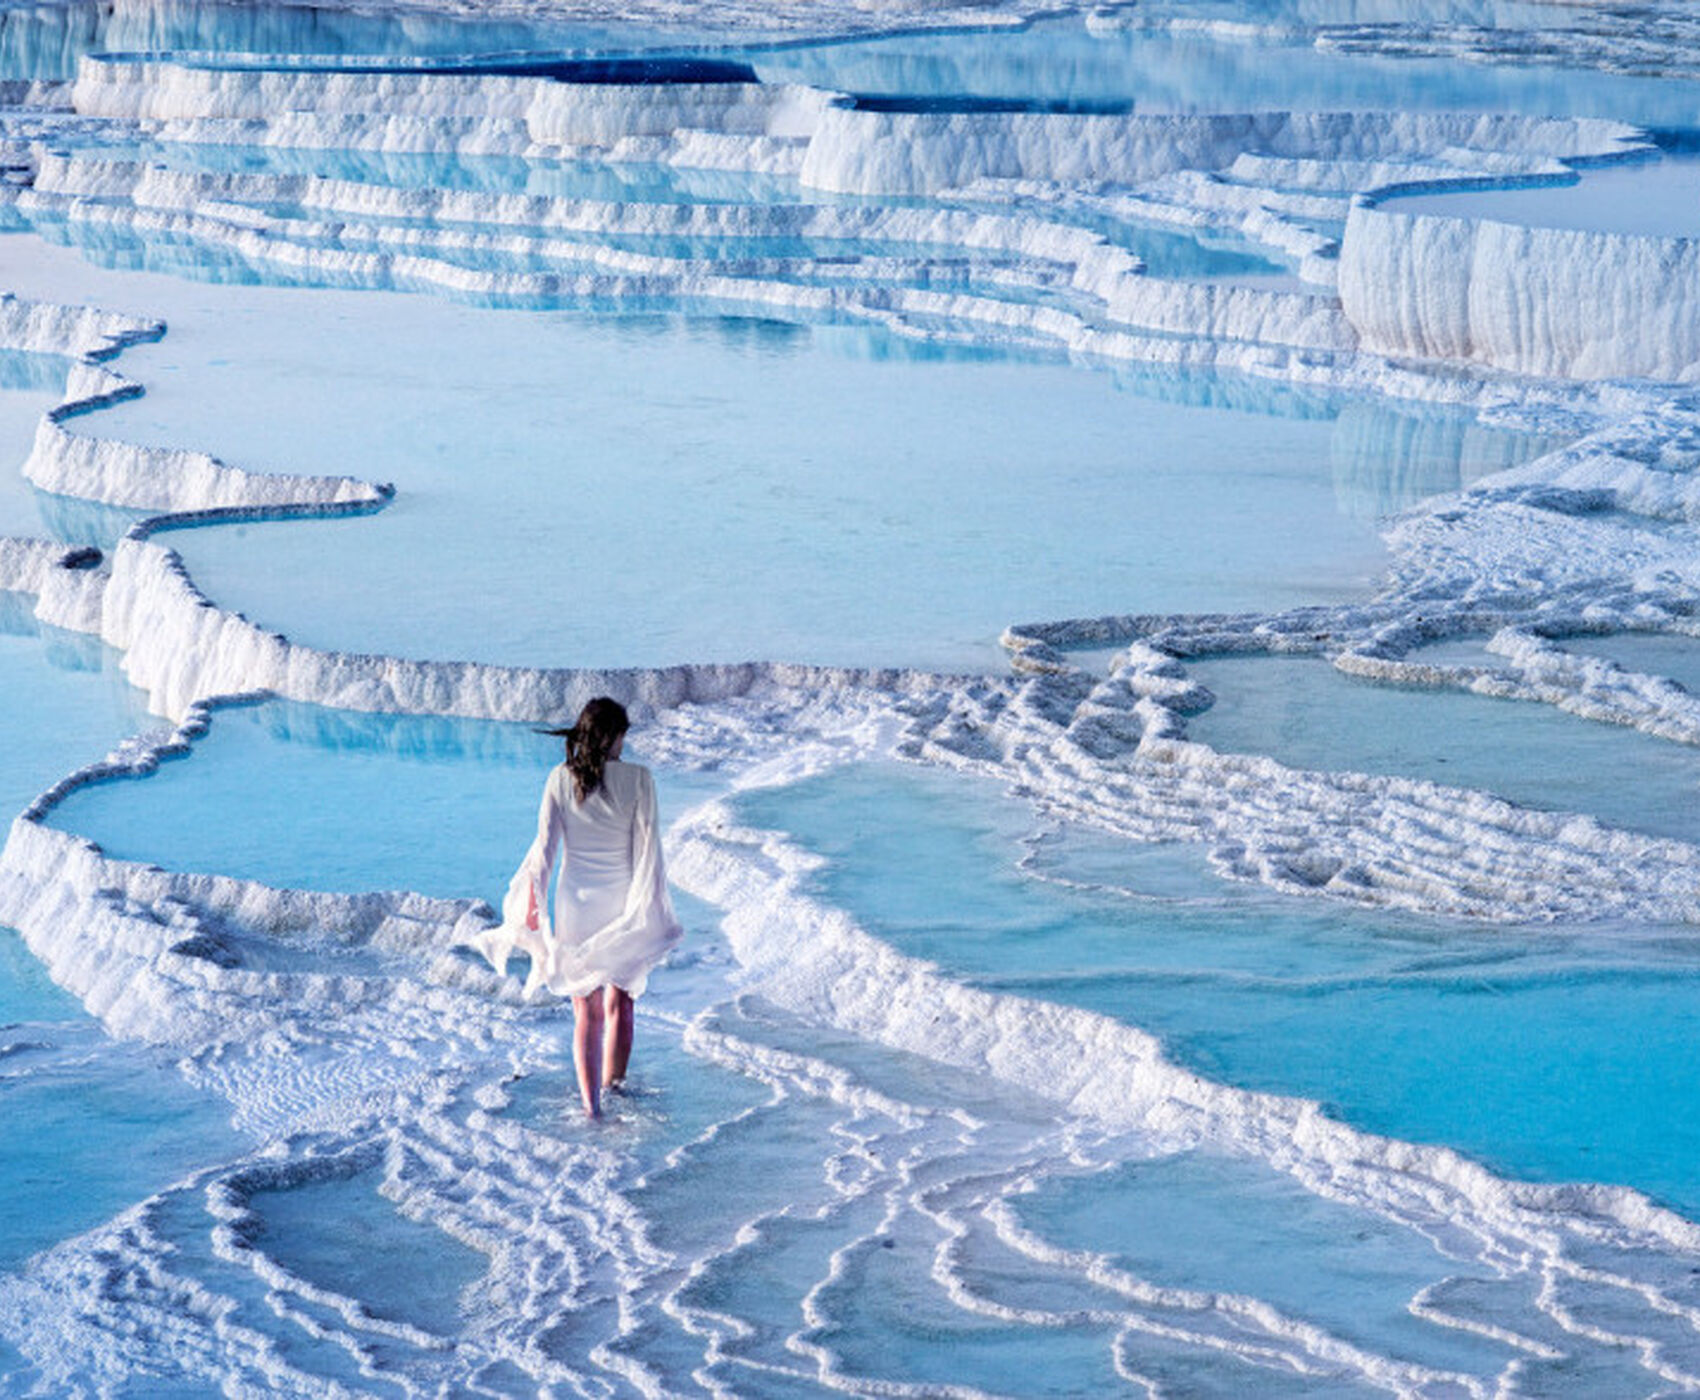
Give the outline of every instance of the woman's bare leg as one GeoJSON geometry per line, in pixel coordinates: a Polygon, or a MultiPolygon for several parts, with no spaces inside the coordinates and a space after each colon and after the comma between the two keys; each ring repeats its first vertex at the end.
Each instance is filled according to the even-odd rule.
{"type": "Polygon", "coordinates": [[[600,1116],[598,1057],[603,1053],[604,1019],[602,989],[598,988],[586,996],[573,996],[575,1021],[574,1036],[574,1060],[583,1104],[587,1117],[596,1118],[600,1116]]]}
{"type": "Polygon", "coordinates": [[[602,1082],[604,1087],[620,1083],[625,1077],[632,1049],[634,1026],[633,998],[622,989],[610,984],[605,990],[604,1014],[605,1018],[605,1034],[603,1043],[602,1082]]]}

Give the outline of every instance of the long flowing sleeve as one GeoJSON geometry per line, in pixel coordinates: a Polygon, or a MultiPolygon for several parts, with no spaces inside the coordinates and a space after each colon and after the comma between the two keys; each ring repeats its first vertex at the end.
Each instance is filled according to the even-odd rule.
{"type": "Polygon", "coordinates": [[[548,891],[552,869],[564,843],[565,825],[555,772],[546,782],[539,808],[535,838],[509,884],[502,903],[502,922],[480,934],[477,945],[499,974],[505,974],[508,959],[516,949],[530,956],[532,973],[527,990],[542,981],[553,937],[548,907],[548,891]]]}

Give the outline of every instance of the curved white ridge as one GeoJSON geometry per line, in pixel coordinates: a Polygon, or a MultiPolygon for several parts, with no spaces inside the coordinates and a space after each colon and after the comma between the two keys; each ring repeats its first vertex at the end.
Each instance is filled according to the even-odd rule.
{"type": "Polygon", "coordinates": [[[775,690],[873,689],[922,693],[938,687],[940,677],[896,668],[836,668],[769,662],[679,665],[665,668],[585,669],[503,667],[483,663],[401,659],[378,655],[328,652],[300,645],[211,604],[192,584],[177,555],[136,530],[115,549],[99,615],[102,638],[125,654],[124,666],[132,682],[148,693],[150,706],[167,716],[185,717],[197,701],[214,696],[265,690],[287,697],[346,709],[533,721],[572,716],[593,694],[612,694],[644,715],[682,705],[775,690]]]}
{"type": "Polygon", "coordinates": [[[42,420],[31,452],[22,467],[25,477],[42,490],[118,506],[161,512],[221,510],[237,507],[375,507],[389,497],[389,489],[352,478],[259,473],[231,466],[205,453],[183,449],[153,448],[72,433],[62,425],[63,410],[56,410],[42,420]]]}
{"type": "Polygon", "coordinates": [[[139,395],[143,386],[94,361],[118,353],[128,345],[159,338],[165,331],[161,322],[85,307],[30,301],[8,294],[0,295],[0,347],[82,357],[70,366],[62,399],[43,419],[22,470],[26,479],[45,491],[123,506],[167,512],[284,504],[300,505],[373,506],[388,498],[388,490],[349,478],[262,474],[231,467],[203,453],[144,447],[73,433],[63,425],[91,412],[139,395]]]}
{"type": "Polygon", "coordinates": [[[1575,378],[1637,377],[1688,382],[1700,379],[1700,243],[1690,239],[1515,226],[1494,220],[1405,213],[1360,201],[1352,209],[1341,245],[1339,287],[1342,303],[1367,348],[1385,354],[1474,361],[1522,373],[1575,378]]]}
{"type": "MultiPolygon", "coordinates": [[[[0,346],[10,349],[102,359],[118,353],[128,345],[159,338],[164,332],[163,322],[84,306],[37,301],[0,291],[0,346]]],[[[74,390],[67,390],[73,399],[79,396],[74,390]]]]}
{"type": "Polygon", "coordinates": [[[1461,668],[1434,666],[1411,660],[1348,652],[1336,658],[1335,665],[1351,674],[1403,684],[1466,689],[1479,694],[1543,702],[1581,717],[1627,727],[1674,742],[1700,746],[1700,697],[1669,679],[1632,671],[1604,658],[1577,655],[1546,638],[1521,628],[1505,627],[1488,639],[1487,649],[1506,658],[1507,667],[1461,668]]]}
{"type": "Polygon", "coordinates": [[[1204,842],[1222,873],[1298,894],[1323,894],[1360,903],[1507,922],[1614,919],[1700,923],[1700,890],[1693,878],[1700,851],[1688,843],[1606,826],[1584,815],[1528,809],[1481,792],[1403,778],[1297,770],[1264,757],[1223,753],[1185,740],[1174,716],[1198,707],[1196,693],[1166,667],[1173,659],[1147,649],[1096,685],[1078,673],[1033,676],[1013,697],[957,702],[914,742],[917,755],[1010,781],[1048,810],[1133,840],[1204,842]]]}
{"type": "Polygon", "coordinates": [[[1429,188],[1444,185],[1503,186],[1511,176],[1522,182],[1561,183],[1575,180],[1569,166],[1550,156],[1449,147],[1426,159],[1394,159],[1336,160],[1292,156],[1278,157],[1242,152],[1223,173],[1230,180],[1266,187],[1340,196],[1412,184],[1429,188]]]}

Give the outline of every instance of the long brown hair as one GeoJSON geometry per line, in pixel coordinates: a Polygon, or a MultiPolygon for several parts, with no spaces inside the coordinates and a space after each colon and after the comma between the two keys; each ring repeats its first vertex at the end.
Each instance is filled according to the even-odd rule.
{"type": "Polygon", "coordinates": [[[605,696],[594,698],[585,704],[573,728],[546,731],[565,739],[566,765],[573,779],[575,796],[581,803],[602,786],[605,767],[612,749],[629,728],[629,719],[625,709],[617,700],[605,696]]]}

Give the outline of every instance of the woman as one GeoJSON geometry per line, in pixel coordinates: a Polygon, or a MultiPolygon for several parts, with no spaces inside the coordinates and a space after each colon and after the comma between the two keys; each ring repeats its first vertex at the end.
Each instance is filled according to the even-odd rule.
{"type": "Polygon", "coordinates": [[[573,999],[575,1017],[574,1058],[585,1113],[600,1117],[600,1090],[624,1079],[633,1041],[633,999],[644,991],[648,974],[682,935],[667,890],[658,830],[654,784],[647,768],[620,760],[629,720],[622,705],[601,696],[586,704],[573,728],[546,732],[565,738],[566,761],[552,770],[544,786],[536,837],[503,902],[503,924],[484,935],[481,946],[500,972],[515,947],[532,958],[527,993],[540,986],[573,999]],[[564,854],[550,918],[548,891],[557,856],[564,854]]]}

